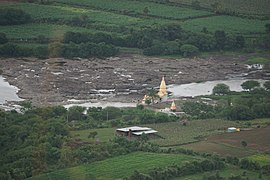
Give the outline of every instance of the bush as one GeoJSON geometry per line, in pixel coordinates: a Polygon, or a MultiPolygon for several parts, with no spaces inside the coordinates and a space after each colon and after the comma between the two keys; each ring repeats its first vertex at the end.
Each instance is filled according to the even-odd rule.
{"type": "Polygon", "coordinates": [[[181,51],[183,56],[186,57],[191,57],[197,55],[199,52],[198,48],[196,46],[188,44],[185,44],[180,47],[180,51],[181,51]]]}
{"type": "Polygon", "coordinates": [[[8,42],[8,40],[5,33],[1,33],[0,31],[0,44],[4,44],[8,42]]]}
{"type": "Polygon", "coordinates": [[[257,81],[251,80],[247,80],[249,81],[245,81],[245,82],[241,84],[241,87],[245,90],[251,91],[252,90],[257,87],[260,87],[260,83],[257,81]]]}
{"type": "Polygon", "coordinates": [[[14,25],[27,23],[31,21],[31,16],[22,10],[20,9],[12,9],[8,8],[8,9],[1,8],[0,11],[0,25],[14,25]]]}
{"type": "Polygon", "coordinates": [[[216,95],[221,95],[228,94],[230,91],[230,89],[228,85],[221,83],[222,84],[217,84],[213,89],[213,94],[216,95]]]}

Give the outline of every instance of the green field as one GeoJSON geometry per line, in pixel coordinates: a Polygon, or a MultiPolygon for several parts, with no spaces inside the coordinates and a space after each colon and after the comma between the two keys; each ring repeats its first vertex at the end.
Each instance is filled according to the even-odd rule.
{"type": "Polygon", "coordinates": [[[91,1],[83,0],[78,1],[74,0],[65,1],[63,0],[59,0],[56,2],[62,2],[66,4],[56,3],[45,5],[30,3],[17,3],[1,4],[1,8],[14,8],[21,9],[30,14],[35,22],[45,22],[43,23],[34,23],[21,25],[5,26],[1,26],[0,32],[6,33],[7,37],[10,39],[21,39],[37,37],[39,35],[43,35],[52,39],[59,39],[61,40],[65,32],[69,31],[80,32],[92,32],[90,33],[100,32],[117,33],[126,34],[128,29],[136,28],[137,29],[148,26],[172,23],[180,24],[184,30],[199,32],[205,27],[211,32],[218,30],[223,30],[228,33],[239,34],[247,36],[257,36],[265,32],[265,24],[270,23],[270,20],[262,20],[250,19],[224,15],[212,16],[213,14],[207,11],[201,10],[196,10],[192,8],[174,6],[149,2],[132,1],[122,0],[95,0],[91,1]],[[72,20],[74,17],[79,18],[84,14],[87,18],[87,28],[71,26],[66,23],[72,20]],[[149,16],[145,15],[141,16],[137,14],[142,14],[145,7],[148,7],[149,11],[149,16]],[[56,24],[44,21],[44,19],[57,19],[56,24]],[[172,20],[175,19],[185,19],[185,21],[179,20],[172,20]],[[75,6],[74,4],[83,5],[81,6],[75,6]],[[199,18],[204,15],[206,17],[199,18]]]}
{"type": "Polygon", "coordinates": [[[206,136],[213,134],[222,133],[228,127],[233,126],[237,126],[237,123],[231,121],[219,120],[212,119],[210,120],[197,120],[189,121],[187,126],[182,126],[180,122],[176,122],[164,123],[147,125],[150,127],[157,130],[159,135],[163,137],[165,139],[156,139],[152,140],[152,142],[162,146],[172,146],[177,145],[194,142],[198,141],[198,137],[200,139],[206,136]]]}
{"type": "Polygon", "coordinates": [[[102,161],[95,162],[91,164],[87,165],[83,165],[71,168],[61,170],[46,174],[34,177],[31,179],[36,179],[40,180],[45,179],[58,179],[56,180],[64,179],[62,180],[74,179],[78,180],[83,179],[83,180],[88,176],[93,176],[98,180],[105,180],[122,178],[131,176],[135,170],[142,172],[146,172],[151,169],[158,167],[164,167],[176,164],[180,165],[186,162],[196,160],[201,160],[201,158],[192,156],[185,155],[165,154],[160,154],[140,152],[135,152],[137,153],[133,153],[126,155],[120,156],[112,158],[102,161]]]}
{"type": "Polygon", "coordinates": [[[256,161],[260,163],[260,165],[270,165],[270,154],[257,154],[253,155],[246,158],[253,161],[256,161]]]}
{"type": "Polygon", "coordinates": [[[91,131],[92,132],[96,131],[98,133],[95,139],[103,142],[108,141],[113,138],[114,138],[115,134],[115,128],[101,128],[97,129],[91,129],[85,130],[71,131],[71,135],[74,137],[79,138],[84,141],[92,141],[94,140],[90,138],[89,140],[88,136],[91,131]]]}
{"type": "Polygon", "coordinates": [[[189,31],[199,32],[205,27],[211,32],[213,32],[217,30],[224,30],[229,33],[242,34],[250,34],[265,33],[265,24],[270,23],[270,20],[266,20],[264,21],[262,20],[246,19],[238,17],[228,16],[216,16],[212,17],[209,17],[185,21],[182,25],[184,29],[191,30],[189,31]]]}
{"type": "MultiPolygon", "coordinates": [[[[251,171],[241,169],[238,167],[230,166],[223,170],[217,171],[208,172],[192,175],[186,176],[179,178],[174,178],[171,180],[202,180],[202,178],[205,174],[207,176],[211,175],[215,175],[218,172],[221,177],[228,178],[233,175],[237,176],[239,175],[243,177],[248,177],[248,179],[254,179],[252,180],[259,179],[259,173],[251,171]],[[246,175],[244,176],[242,176],[245,171],[246,175]]],[[[263,179],[267,179],[270,177],[268,176],[263,176],[263,179]]]]}
{"type": "Polygon", "coordinates": [[[270,63],[270,59],[268,59],[260,57],[254,57],[249,59],[245,62],[243,63],[248,64],[252,64],[250,65],[255,64],[260,64],[269,65],[270,63]]]}
{"type": "MultiPolygon", "coordinates": [[[[248,15],[259,16],[268,16],[270,15],[269,8],[270,10],[270,5],[269,0],[223,0],[198,0],[198,3],[199,1],[201,7],[213,9],[213,8],[211,5],[218,2],[222,9],[226,9],[232,12],[236,12],[238,14],[248,15]]],[[[191,5],[192,1],[188,0],[168,0],[171,2],[175,2],[177,3],[191,5]]]]}
{"type": "Polygon", "coordinates": [[[92,7],[100,9],[109,10],[113,10],[119,12],[125,12],[123,11],[134,13],[143,14],[144,12],[143,11],[146,6],[149,10],[150,11],[146,14],[148,15],[152,15],[161,17],[174,18],[180,19],[193,17],[200,16],[210,15],[214,13],[212,13],[207,11],[197,10],[186,8],[170,6],[162,4],[160,4],[149,2],[132,1],[126,0],[90,0],[92,1],[84,0],[80,0],[79,2],[75,0],[57,0],[54,2],[62,2],[67,4],[76,5],[85,5],[89,7],[92,7]]]}
{"type": "Polygon", "coordinates": [[[73,27],[65,25],[46,24],[42,23],[40,24],[27,24],[21,25],[3,26],[1,27],[0,32],[2,32],[6,34],[8,38],[13,39],[21,39],[34,38],[40,35],[42,35],[49,38],[54,39],[60,40],[63,39],[64,34],[68,31],[85,32],[98,32],[95,30],[93,31],[89,29],[78,27],[73,27]]]}

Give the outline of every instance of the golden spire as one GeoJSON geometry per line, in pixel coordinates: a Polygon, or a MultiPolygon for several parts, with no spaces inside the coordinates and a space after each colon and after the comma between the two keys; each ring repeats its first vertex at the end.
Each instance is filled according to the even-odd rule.
{"type": "Polygon", "coordinates": [[[170,110],[175,111],[176,110],[176,106],[174,100],[171,105],[170,110]]]}
{"type": "Polygon", "coordinates": [[[163,75],[162,80],[160,86],[160,88],[158,94],[160,98],[161,98],[167,95],[167,90],[164,76],[163,75]]]}

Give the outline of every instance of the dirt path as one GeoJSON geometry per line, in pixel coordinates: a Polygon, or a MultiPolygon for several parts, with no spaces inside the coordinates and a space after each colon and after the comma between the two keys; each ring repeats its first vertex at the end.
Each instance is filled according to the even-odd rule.
{"type": "Polygon", "coordinates": [[[242,62],[248,58],[242,56],[236,57],[225,56],[215,57],[210,57],[206,59],[197,58],[189,59],[175,59],[153,58],[136,55],[123,55],[119,57],[104,59],[91,59],[69,60],[61,58],[57,58],[44,60],[40,60],[32,58],[18,58],[0,59],[4,77],[12,84],[21,89],[18,95],[22,98],[31,100],[36,105],[58,104],[69,99],[99,99],[110,98],[111,101],[115,100],[125,102],[135,102],[143,96],[147,88],[158,87],[161,79],[165,74],[166,84],[179,84],[200,81],[226,79],[231,74],[235,75],[249,72],[242,62]]]}

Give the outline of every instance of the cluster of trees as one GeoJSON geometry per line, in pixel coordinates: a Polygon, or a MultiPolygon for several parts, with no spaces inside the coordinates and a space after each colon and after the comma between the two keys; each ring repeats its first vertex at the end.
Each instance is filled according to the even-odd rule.
{"type": "Polygon", "coordinates": [[[57,57],[64,57],[68,58],[79,57],[83,58],[96,57],[106,57],[115,56],[118,52],[119,50],[115,46],[103,43],[92,43],[88,42],[90,43],[73,44],[75,43],[64,44],[60,43],[52,43],[52,44],[34,47],[23,47],[15,44],[9,43],[5,44],[0,47],[0,55],[7,57],[18,57],[22,56],[27,57],[32,56],[40,58],[57,57]]]}
{"type": "Polygon", "coordinates": [[[88,109],[86,115],[82,113],[87,110],[83,107],[74,106],[74,107],[69,108],[68,114],[68,122],[75,122],[73,129],[82,129],[102,127],[113,127],[137,124],[161,123],[164,122],[177,121],[177,116],[169,116],[163,113],[156,113],[150,110],[146,109],[142,109],[140,106],[136,108],[130,108],[122,109],[114,107],[99,108],[93,107],[88,109]]]}
{"type": "Polygon", "coordinates": [[[79,113],[76,114],[73,109],[68,110],[61,106],[42,108],[33,108],[30,103],[23,104],[22,113],[18,113],[15,111],[8,112],[0,111],[0,146],[1,144],[0,155],[1,162],[0,169],[0,179],[24,179],[42,173],[61,168],[73,166],[83,163],[89,163],[98,160],[102,160],[107,158],[140,150],[141,151],[157,152],[159,148],[155,145],[149,143],[144,140],[130,141],[125,138],[117,137],[106,143],[84,143],[78,139],[70,136],[70,131],[73,126],[74,119],[78,119],[79,114],[82,121],[86,119],[79,113]]]}
{"type": "Polygon", "coordinates": [[[225,167],[225,163],[219,160],[208,160],[208,159],[200,162],[196,161],[190,162],[188,162],[181,166],[176,165],[165,168],[159,168],[149,171],[151,172],[145,173],[141,173],[137,171],[135,171],[131,177],[125,179],[136,180],[158,180],[169,179],[175,177],[181,177],[183,176],[197,173],[202,172],[217,170],[222,169],[225,167]]]}
{"type": "Polygon", "coordinates": [[[224,118],[230,120],[248,120],[256,118],[261,118],[270,117],[270,111],[269,113],[270,105],[270,81],[266,81],[264,84],[264,88],[260,88],[260,83],[256,81],[250,80],[246,81],[241,85],[245,92],[231,92],[228,86],[224,84],[220,84],[216,85],[213,89],[213,95],[224,95],[222,96],[213,96],[213,98],[222,99],[221,103],[219,103],[215,106],[204,102],[185,102],[183,105],[183,110],[194,119],[219,118],[224,118]]]}
{"type": "Polygon", "coordinates": [[[1,8],[0,11],[0,25],[13,25],[29,23],[31,20],[31,16],[27,13],[22,10],[18,9],[5,8],[1,8]]]}

